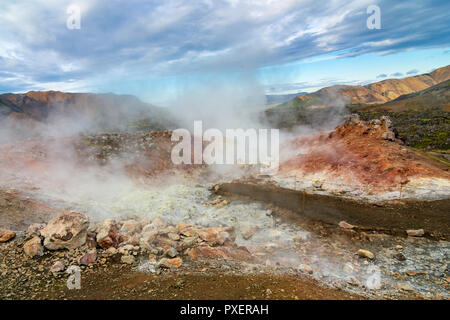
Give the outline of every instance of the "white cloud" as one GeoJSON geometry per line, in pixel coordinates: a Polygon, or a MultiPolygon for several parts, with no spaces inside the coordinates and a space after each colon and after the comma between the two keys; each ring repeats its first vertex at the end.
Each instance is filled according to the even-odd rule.
{"type": "Polygon", "coordinates": [[[316,0],[208,0],[200,1],[176,0],[154,1],[130,0],[125,2],[80,0],[19,1],[6,3],[0,12],[0,72],[19,72],[23,77],[15,79],[20,87],[20,79],[24,79],[23,87],[55,85],[73,79],[84,84],[96,84],[100,74],[104,79],[110,76],[137,79],[141,78],[211,72],[230,72],[242,69],[257,68],[291,62],[307,58],[313,60],[324,53],[348,51],[342,55],[329,55],[335,57],[352,56],[370,52],[385,54],[419,47],[448,46],[450,42],[450,33],[446,27],[446,13],[450,10],[450,2],[438,4],[430,0],[416,1],[393,5],[385,0],[335,0],[324,3],[316,0]],[[366,28],[366,7],[370,4],[378,4],[381,8],[383,30],[371,31],[366,28]],[[71,3],[81,6],[81,30],[67,30],[66,25],[66,9],[71,3]]]}

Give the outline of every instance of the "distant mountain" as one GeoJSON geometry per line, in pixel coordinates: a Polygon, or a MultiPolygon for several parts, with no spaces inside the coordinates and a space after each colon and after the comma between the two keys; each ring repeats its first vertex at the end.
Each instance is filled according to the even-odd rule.
{"type": "Polygon", "coordinates": [[[365,107],[359,109],[362,111],[385,111],[398,112],[410,110],[439,109],[445,111],[450,112],[450,81],[446,80],[438,84],[423,90],[414,93],[403,95],[389,102],[379,105],[372,105],[365,107]]]}
{"type": "Polygon", "coordinates": [[[277,107],[314,107],[352,105],[381,104],[397,98],[403,95],[417,92],[425,89],[450,79],[450,65],[437,69],[430,73],[399,79],[388,79],[363,86],[337,85],[321,89],[313,93],[299,95],[290,101],[284,103],[277,107]]]}
{"type": "Polygon", "coordinates": [[[313,93],[300,95],[291,100],[276,106],[268,108],[262,118],[272,126],[284,128],[288,128],[298,125],[310,125],[326,129],[330,129],[337,125],[350,110],[354,112],[360,109],[369,110],[371,105],[379,109],[384,107],[407,108],[414,100],[415,105],[422,103],[422,109],[427,104],[431,107],[435,105],[444,106],[448,104],[448,95],[445,82],[450,79],[450,65],[429,73],[401,79],[389,79],[362,86],[338,85],[324,88],[313,93]],[[384,104],[390,102],[393,104],[384,104]]]}
{"type": "Polygon", "coordinates": [[[273,105],[283,103],[288,101],[292,99],[297,96],[304,94],[308,94],[305,92],[297,92],[299,93],[287,94],[282,94],[266,95],[266,104],[269,105],[273,105]]]}
{"type": "Polygon", "coordinates": [[[32,91],[22,94],[0,94],[0,130],[4,141],[7,134],[9,140],[15,136],[19,139],[43,135],[47,134],[56,135],[109,131],[147,129],[164,129],[172,126],[172,119],[165,110],[143,102],[131,95],[79,93],[68,93],[56,91],[32,91]]]}

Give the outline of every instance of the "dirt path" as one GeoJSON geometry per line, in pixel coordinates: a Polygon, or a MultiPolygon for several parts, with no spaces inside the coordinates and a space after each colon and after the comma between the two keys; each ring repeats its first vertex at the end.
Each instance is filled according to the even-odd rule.
{"type": "Polygon", "coordinates": [[[296,274],[274,274],[244,273],[238,268],[228,266],[226,270],[222,269],[223,262],[217,261],[212,265],[208,263],[199,263],[178,269],[159,272],[155,274],[136,271],[136,265],[128,265],[121,263],[115,257],[100,258],[98,263],[88,267],[82,266],[80,270],[81,288],[69,290],[67,286],[68,273],[60,272],[54,274],[48,270],[57,259],[69,262],[74,253],[63,251],[56,255],[47,253],[43,257],[31,258],[24,257],[22,246],[24,242],[20,239],[15,239],[7,243],[0,244],[0,299],[191,299],[195,300],[210,299],[322,299],[363,299],[363,297],[337,289],[322,286],[315,280],[296,274]]]}
{"type": "Polygon", "coordinates": [[[242,275],[212,274],[169,273],[161,275],[151,275],[132,271],[124,273],[119,273],[116,266],[102,274],[88,275],[81,290],[63,290],[65,297],[71,299],[181,299],[204,300],[213,299],[217,300],[256,299],[356,299],[362,299],[362,297],[350,294],[338,289],[324,288],[314,281],[296,276],[266,275],[242,275]]]}

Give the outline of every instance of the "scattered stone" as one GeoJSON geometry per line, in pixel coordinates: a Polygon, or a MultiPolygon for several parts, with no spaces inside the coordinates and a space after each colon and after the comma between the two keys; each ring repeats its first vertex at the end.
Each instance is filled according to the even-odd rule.
{"type": "Polygon", "coordinates": [[[108,249],[112,246],[117,248],[119,243],[119,229],[116,221],[112,219],[105,219],[102,224],[97,227],[97,234],[96,239],[99,246],[104,249],[108,249]]]}
{"type": "Polygon", "coordinates": [[[402,253],[398,253],[394,255],[395,258],[400,261],[405,261],[406,259],[406,258],[402,253]]]}
{"type": "Polygon", "coordinates": [[[374,255],[371,251],[362,249],[359,249],[358,251],[358,255],[361,257],[370,259],[374,259],[375,256],[374,255]]]}
{"type": "Polygon", "coordinates": [[[390,117],[388,116],[384,116],[380,117],[380,119],[382,123],[383,125],[384,123],[385,128],[388,129],[392,127],[392,121],[390,117]]]}
{"type": "Polygon", "coordinates": [[[12,239],[16,236],[16,233],[10,230],[6,230],[0,230],[0,243],[3,243],[8,241],[12,239]]]}
{"type": "Polygon", "coordinates": [[[354,226],[350,224],[345,221],[340,221],[338,225],[339,225],[339,227],[346,229],[353,229],[354,227],[354,226]]]}
{"type": "Polygon", "coordinates": [[[182,234],[188,237],[192,237],[197,236],[203,240],[211,245],[222,245],[228,240],[234,243],[235,237],[234,228],[232,227],[203,228],[197,228],[191,227],[193,228],[186,228],[180,231],[182,234]]]}
{"type": "Polygon", "coordinates": [[[412,230],[408,230],[405,232],[409,235],[407,236],[418,237],[422,237],[425,233],[423,229],[414,230],[410,229],[412,230]]]}
{"type": "Polygon", "coordinates": [[[122,226],[120,230],[120,233],[127,235],[133,235],[140,232],[141,230],[141,224],[138,222],[134,220],[127,220],[122,222],[122,226]]]}
{"type": "Polygon", "coordinates": [[[312,184],[313,188],[317,190],[324,190],[323,187],[323,185],[325,181],[321,179],[317,179],[312,182],[312,184]]]}
{"type": "Polygon", "coordinates": [[[343,268],[344,272],[349,273],[347,274],[352,274],[354,272],[354,268],[351,263],[346,263],[343,268]]]}
{"type": "Polygon", "coordinates": [[[313,271],[312,267],[306,264],[301,264],[298,266],[298,270],[303,273],[312,274],[313,274],[313,271]]]}
{"type": "Polygon", "coordinates": [[[78,258],[78,263],[81,265],[88,265],[96,263],[97,253],[96,251],[93,251],[91,252],[86,253],[78,258]]]}
{"type": "Polygon", "coordinates": [[[247,248],[242,246],[236,247],[221,246],[217,247],[213,247],[205,244],[192,248],[188,252],[189,257],[194,260],[201,256],[208,258],[217,259],[229,259],[233,260],[240,261],[250,262],[254,260],[254,258],[247,248]]]}
{"type": "Polygon", "coordinates": [[[42,236],[45,237],[44,241],[44,245],[48,250],[69,249],[75,249],[86,243],[87,231],[89,224],[89,219],[85,214],[73,211],[64,213],[50,221],[45,228],[40,231],[42,236]]]}
{"type": "Polygon", "coordinates": [[[42,256],[44,253],[44,249],[41,243],[41,238],[37,236],[36,236],[26,242],[23,247],[25,254],[30,257],[38,256],[42,256]]]}
{"type": "Polygon", "coordinates": [[[173,267],[175,268],[179,268],[182,264],[182,262],[183,262],[181,258],[177,257],[178,258],[167,259],[169,258],[162,258],[158,263],[158,267],[161,268],[165,268],[169,269],[173,267]]]}
{"type": "Polygon", "coordinates": [[[240,228],[241,234],[244,239],[247,240],[251,239],[255,233],[259,228],[255,226],[243,225],[240,228]]]}
{"type": "Polygon", "coordinates": [[[40,236],[41,234],[41,230],[45,228],[46,224],[42,223],[34,223],[29,226],[27,230],[27,234],[30,236],[40,236]]]}
{"type": "Polygon", "coordinates": [[[132,255],[125,255],[121,257],[121,262],[127,264],[134,264],[135,262],[135,257],[132,255]]]}
{"type": "Polygon", "coordinates": [[[174,240],[172,241],[176,241],[180,240],[180,237],[178,233],[173,232],[169,232],[168,235],[169,239],[174,240]]]}
{"type": "Polygon", "coordinates": [[[181,249],[186,249],[194,247],[198,242],[198,238],[196,237],[187,237],[183,239],[182,238],[181,245],[181,249]]]}
{"type": "Polygon", "coordinates": [[[412,291],[414,290],[409,284],[405,283],[397,283],[398,290],[399,289],[405,291],[412,291]]]}
{"type": "Polygon", "coordinates": [[[165,253],[165,255],[171,258],[173,258],[177,256],[178,255],[178,251],[174,248],[172,247],[168,249],[165,253]]]}
{"type": "Polygon", "coordinates": [[[389,130],[388,130],[383,133],[382,132],[381,138],[385,140],[391,141],[395,141],[395,133],[393,131],[389,130]]]}
{"type": "Polygon", "coordinates": [[[149,258],[148,262],[151,263],[156,263],[156,255],[151,253],[150,255],[149,253],[149,258]]]}
{"type": "Polygon", "coordinates": [[[151,231],[155,231],[157,230],[157,226],[153,225],[155,224],[150,223],[142,227],[142,233],[146,233],[151,231]]]}
{"type": "Polygon", "coordinates": [[[360,116],[357,114],[351,114],[348,119],[347,119],[345,124],[348,125],[358,125],[361,121],[360,116]]]}
{"type": "Polygon", "coordinates": [[[138,271],[143,272],[147,272],[154,273],[158,272],[156,270],[156,266],[155,262],[149,262],[151,261],[144,263],[138,266],[138,271]]]}
{"type": "Polygon", "coordinates": [[[143,233],[142,234],[142,235],[139,242],[140,246],[148,250],[152,250],[153,249],[159,233],[158,232],[157,230],[151,229],[143,233]]]}
{"type": "Polygon", "coordinates": [[[106,250],[105,251],[107,254],[111,255],[115,255],[118,251],[116,248],[112,247],[111,247],[106,250]]]}
{"type": "Polygon", "coordinates": [[[91,249],[95,249],[97,246],[96,238],[96,234],[94,232],[90,232],[88,231],[86,239],[86,246],[91,249]]]}
{"type": "Polygon", "coordinates": [[[163,225],[163,221],[158,217],[154,219],[152,223],[154,225],[158,227],[161,227],[163,225]]]}
{"type": "Polygon", "coordinates": [[[128,245],[121,246],[118,250],[119,253],[124,255],[128,255],[129,253],[130,252],[136,250],[135,246],[134,246],[130,244],[126,244],[128,245]]]}
{"type": "Polygon", "coordinates": [[[65,267],[64,263],[61,261],[56,261],[52,266],[51,265],[50,272],[55,273],[64,271],[65,267]]]}

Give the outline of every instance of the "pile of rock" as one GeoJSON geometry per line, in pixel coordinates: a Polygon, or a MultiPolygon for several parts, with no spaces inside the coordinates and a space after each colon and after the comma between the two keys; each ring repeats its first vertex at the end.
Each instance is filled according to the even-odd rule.
{"type": "Polygon", "coordinates": [[[0,243],[1,243],[7,242],[13,239],[16,235],[17,234],[13,231],[6,229],[0,229],[0,243]]]}
{"type": "MultiPolygon", "coordinates": [[[[87,216],[82,213],[73,211],[64,213],[45,224],[33,224],[28,229],[27,235],[29,239],[23,246],[25,254],[29,257],[43,256],[45,251],[68,250],[80,249],[84,253],[77,258],[78,265],[91,265],[96,263],[98,250],[102,255],[113,256],[120,255],[120,262],[127,264],[136,264],[138,257],[145,262],[153,264],[157,268],[177,268],[183,265],[183,259],[195,259],[200,256],[211,258],[218,258],[249,261],[253,258],[245,247],[238,247],[235,243],[235,230],[231,227],[224,227],[206,228],[190,225],[165,225],[161,219],[157,218],[152,221],[131,219],[123,221],[107,219],[100,223],[91,227],[87,216]]],[[[51,268],[52,272],[64,271],[65,265],[58,260],[51,268]]]]}
{"type": "Polygon", "coordinates": [[[351,114],[344,124],[344,126],[355,126],[366,127],[368,131],[373,129],[382,131],[381,136],[382,139],[390,141],[396,141],[396,134],[392,124],[392,120],[387,116],[383,116],[378,119],[373,119],[368,122],[361,120],[359,114],[351,114]]]}

